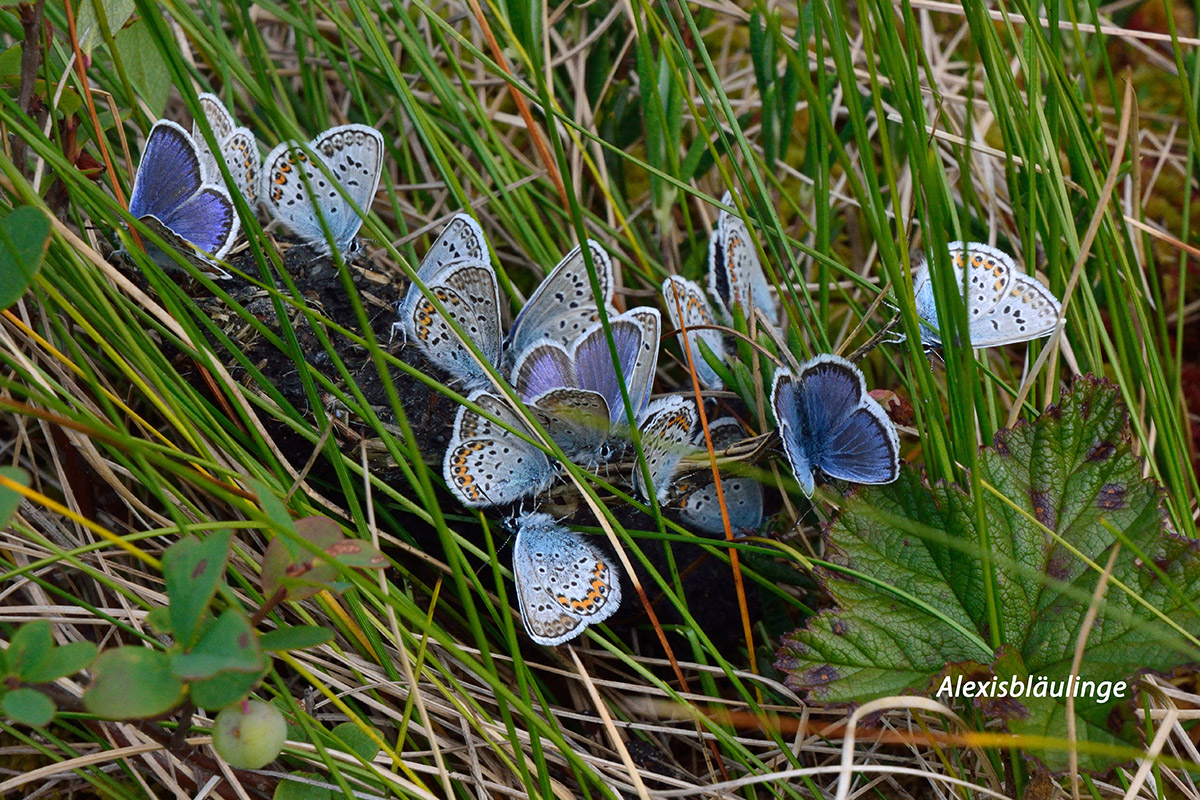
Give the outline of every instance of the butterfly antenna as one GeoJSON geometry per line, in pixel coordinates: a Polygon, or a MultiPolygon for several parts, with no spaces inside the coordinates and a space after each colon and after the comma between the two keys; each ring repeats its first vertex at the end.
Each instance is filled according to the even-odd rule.
{"type": "Polygon", "coordinates": [[[855,364],[871,352],[880,344],[885,341],[888,341],[892,331],[897,327],[900,321],[900,315],[896,314],[875,334],[865,343],[848,356],[847,360],[855,364]]]}

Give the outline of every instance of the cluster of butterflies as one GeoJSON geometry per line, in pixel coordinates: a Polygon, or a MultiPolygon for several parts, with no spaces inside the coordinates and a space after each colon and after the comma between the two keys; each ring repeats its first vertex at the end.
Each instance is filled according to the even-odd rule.
{"type": "MultiPolygon", "coordinates": [[[[542,495],[560,478],[561,466],[538,445],[543,431],[568,460],[591,470],[611,462],[635,463],[628,481],[637,494],[674,510],[684,525],[711,534],[725,530],[716,487],[707,468],[688,472],[681,465],[706,446],[698,408],[692,398],[675,394],[651,400],[661,323],[658,310],[644,306],[619,313],[613,305],[612,262],[606,251],[591,239],[571,252],[549,273],[504,334],[497,278],[481,228],[470,216],[456,214],[423,259],[400,308],[399,331],[426,359],[464,389],[469,402],[458,409],[443,464],[445,483],[465,506],[504,506],[542,495]],[[634,458],[632,431],[636,426],[647,470],[634,458]]],[[[899,443],[895,426],[867,390],[861,370],[844,358],[822,354],[793,370],[777,369],[770,401],[783,451],[802,490],[811,497],[819,476],[863,484],[891,483],[899,474],[899,443]]],[[[534,641],[548,646],[564,643],[614,613],[620,602],[620,571],[597,546],[544,513],[528,512],[517,516],[513,568],[524,626],[534,641]]],[[[737,308],[747,318],[757,309],[768,324],[778,325],[778,310],[742,219],[721,211],[709,249],[709,301],[697,284],[673,275],[662,284],[663,305],[704,388],[722,389],[722,381],[705,356],[728,359],[721,325],[732,325],[737,308]]],[[[1043,285],[1021,272],[1007,255],[986,245],[953,243],[950,248],[958,283],[966,286],[970,339],[979,348],[1047,336],[1058,324],[1059,302],[1043,285]]],[[[720,480],[727,518],[733,531],[756,531],[763,519],[763,488],[754,478],[732,474],[720,480]]],[[[927,262],[913,272],[922,341],[931,348],[942,344],[927,262]]],[[[747,437],[739,420],[726,415],[707,425],[714,450],[723,450],[747,437]]]]}
{"type": "MultiPolygon", "coordinates": [[[[497,279],[482,229],[468,214],[457,214],[425,255],[399,308],[398,332],[466,393],[468,402],[458,409],[443,464],[446,485],[469,507],[506,506],[543,495],[561,477],[562,467],[543,448],[545,434],[568,460],[591,471],[608,464],[637,462],[628,478],[635,494],[673,510],[685,526],[708,533],[757,530],[763,520],[763,488],[754,478],[732,474],[715,483],[708,468],[685,467],[710,444],[718,452],[746,438],[746,431],[732,415],[710,420],[705,433],[695,401],[684,395],[651,398],[662,322],[657,308],[639,307],[621,313],[613,306],[613,263],[602,246],[591,240],[571,251],[546,277],[504,333],[497,279]],[[632,443],[637,432],[645,469],[632,443]]],[[[260,163],[257,139],[236,121],[214,95],[199,98],[218,149],[214,154],[197,125],[190,134],[174,122],[159,120],[150,132],[132,191],[129,210],[176,246],[181,239],[208,258],[221,259],[233,246],[240,228],[220,163],[252,209],[260,205],[318,253],[353,253],[363,214],[374,198],[382,168],[383,142],[379,131],[364,125],[338,125],[303,146],[283,141],[260,163]]],[[[821,354],[798,367],[776,369],[770,401],[782,449],[802,490],[811,497],[821,476],[861,484],[891,483],[899,474],[899,442],[894,424],[867,391],[861,370],[844,358],[821,354]]],[[[620,569],[586,538],[536,510],[518,515],[513,567],[524,627],[537,643],[556,646],[611,616],[620,604],[620,569]]],[[[722,389],[722,380],[707,358],[728,363],[725,333],[737,314],[778,326],[779,311],[743,220],[722,210],[709,248],[708,296],[693,282],[673,275],[661,285],[665,308],[699,381],[709,390],[722,389]]],[[[1060,303],[1046,287],[1020,270],[1007,254],[984,244],[955,242],[950,245],[955,281],[964,288],[970,341],[977,349],[1047,337],[1060,323],[1060,303]]],[[[914,294],[923,345],[941,347],[940,327],[928,260],[914,269],[914,294]]]]}
{"type": "MultiPolygon", "coordinates": [[[[223,160],[234,185],[253,210],[262,204],[271,220],[277,220],[319,254],[329,254],[334,247],[347,256],[354,251],[362,217],[374,199],[381,174],[384,151],[382,135],[373,127],[357,124],[339,125],[323,132],[303,147],[291,140],[280,143],[262,160],[255,135],[247,128],[239,126],[218,98],[206,93],[198,97],[218,150],[214,152],[195,120],[190,133],[171,120],[158,120],[150,130],[134,182],[128,207],[131,214],[217,277],[230,277],[212,261],[227,256],[240,231],[239,219],[220,167],[223,160]]],[[[150,247],[149,253],[166,266],[170,262],[162,252],[150,247]]]]}

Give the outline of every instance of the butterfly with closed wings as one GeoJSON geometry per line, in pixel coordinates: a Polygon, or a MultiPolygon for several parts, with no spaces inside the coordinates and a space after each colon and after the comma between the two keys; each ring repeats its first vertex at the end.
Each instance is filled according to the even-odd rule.
{"type": "Polygon", "coordinates": [[[373,202],[381,175],[384,151],[382,134],[374,128],[359,124],[347,124],[328,129],[310,141],[306,150],[294,141],[283,141],[270,152],[264,162],[259,195],[271,216],[284,224],[290,231],[323,255],[331,254],[331,243],[345,256],[355,252],[357,244],[356,236],[373,202]],[[312,161],[309,151],[324,164],[324,169],[312,161]]]}
{"type": "MultiPolygon", "coordinates": [[[[1056,330],[1061,310],[1061,303],[1042,283],[1020,270],[1009,254],[982,243],[950,242],[949,247],[956,286],[962,287],[966,277],[965,299],[967,307],[968,331],[972,347],[977,349],[1017,343],[1048,336],[1056,330]]],[[[921,322],[920,330],[922,342],[928,349],[942,346],[939,318],[928,260],[924,258],[913,273],[915,307],[921,322]]]]}

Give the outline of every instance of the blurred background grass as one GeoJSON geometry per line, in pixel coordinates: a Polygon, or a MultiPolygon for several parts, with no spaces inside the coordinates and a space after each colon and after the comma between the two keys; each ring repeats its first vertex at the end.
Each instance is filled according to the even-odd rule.
{"type": "MultiPolygon", "coordinates": [[[[380,727],[393,748],[381,769],[304,752],[322,782],[361,781],[409,795],[519,794],[608,796],[646,791],[634,764],[679,790],[828,763],[836,747],[753,715],[799,705],[769,666],[779,635],[799,625],[817,602],[806,564],[830,510],[786,503],[771,527],[774,540],[738,545],[753,599],[746,642],[726,549],[692,540],[658,511],[634,521],[592,494],[600,528],[615,535],[660,610],[678,666],[672,668],[630,584],[617,625],[570,651],[533,647],[513,613],[507,532],[491,517],[463,512],[440,487],[440,453],[429,451],[408,389],[422,382],[385,337],[387,307],[372,303],[347,267],[339,278],[352,325],[338,325],[288,277],[247,206],[240,209],[250,244],[238,262],[283,323],[270,364],[245,355],[204,297],[216,295],[234,326],[265,324],[221,285],[169,276],[141,259],[134,286],[104,262],[129,222],[123,207],[145,131],[161,115],[187,124],[200,91],[214,90],[267,147],[349,121],[378,126],[389,151],[380,192],[366,226],[373,276],[399,288],[452,212],[468,209],[486,230],[511,315],[558,258],[586,235],[604,242],[617,261],[618,305],[658,304],[657,287],[668,273],[701,280],[717,197],[734,187],[786,310],[794,355],[853,351],[893,314],[876,300],[888,285],[910,287],[910,255],[966,238],[1005,248],[1067,300],[1061,338],[977,354],[948,345],[942,363],[921,353],[909,288],[895,293],[909,343],[877,350],[862,364],[871,388],[891,389],[911,403],[915,421],[902,449],[935,479],[971,482],[977,450],[1001,427],[1035,416],[1073,372],[1112,378],[1131,410],[1136,450],[1165,489],[1171,525],[1194,537],[1197,489],[1188,405],[1198,380],[1192,184],[1197,141],[1195,19],[1190,7],[965,3],[753,4],[523,4],[139,2],[86,2],[70,11],[59,2],[0,6],[4,202],[45,204],[60,222],[36,286],[0,325],[3,394],[20,404],[3,423],[8,458],[35,472],[35,488],[129,545],[156,554],[184,531],[240,530],[229,578],[250,608],[262,601],[252,580],[263,543],[236,487],[249,475],[275,488],[296,514],[328,513],[395,559],[383,580],[353,575],[349,592],[277,611],[277,620],[314,619],[339,631],[338,644],[276,663],[264,691],[329,726],[349,718],[380,727]],[[343,435],[344,410],[387,455],[380,469],[343,435]],[[382,396],[367,397],[359,387],[364,370],[376,376],[382,396]],[[30,67],[25,41],[40,43],[42,58],[30,67]],[[699,574],[705,591],[683,590],[699,574]],[[278,375],[300,388],[282,393],[278,375]]],[[[70,637],[149,639],[143,614],[161,602],[159,578],[71,519],[27,503],[6,538],[5,577],[23,587],[5,619],[19,621],[39,597],[70,637]]],[[[100,793],[139,797],[138,780],[195,790],[152,760],[96,761],[76,773],[100,793]]],[[[39,750],[50,761],[143,742],[135,729],[96,728],[68,716],[39,750]]],[[[674,343],[665,343],[656,391],[691,387],[674,343]]],[[[824,778],[741,788],[745,796],[819,793],[824,778]]],[[[990,784],[986,758],[941,765],[946,771],[990,784]]],[[[761,433],[762,385],[742,396],[761,433]]]]}

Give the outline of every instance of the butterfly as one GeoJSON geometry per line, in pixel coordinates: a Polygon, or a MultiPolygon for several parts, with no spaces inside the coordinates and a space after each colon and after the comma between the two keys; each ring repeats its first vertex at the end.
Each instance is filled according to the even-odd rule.
{"type": "Polygon", "coordinates": [[[621,599],[620,568],[586,537],[563,527],[546,513],[526,513],[519,518],[513,555],[513,572],[522,620],[527,633],[536,643],[547,646],[562,644],[580,635],[588,626],[598,624],[609,618],[619,607],[621,599]]]}
{"type": "MultiPolygon", "coordinates": [[[[490,263],[487,244],[481,228],[470,216],[460,213],[454,216],[422,260],[416,275],[476,345],[487,362],[494,366],[498,364],[502,346],[498,288],[495,272],[490,263]]],[[[442,315],[414,282],[400,304],[398,324],[407,341],[412,341],[431,362],[462,382],[468,390],[487,387],[490,382],[487,371],[475,359],[442,315]]]]}
{"type": "Polygon", "coordinates": [[[323,219],[334,245],[345,255],[356,250],[356,236],[376,194],[383,163],[383,137],[377,129],[366,125],[349,124],[331,128],[314,138],[307,146],[322,162],[329,172],[310,161],[310,155],[295,142],[286,140],[275,147],[266,158],[259,193],[272,218],[279,220],[296,235],[323,255],[330,254],[330,242],[322,225],[323,219]]]}
{"type": "Polygon", "coordinates": [[[835,355],[820,355],[802,365],[797,376],[783,368],[776,371],[772,387],[771,400],[785,454],[805,496],[812,497],[817,474],[861,484],[883,484],[895,481],[899,473],[899,444],[895,427],[882,408],[867,392],[863,375],[852,363],[835,355]]]}
{"type": "MultiPolygon", "coordinates": [[[[956,285],[961,287],[966,272],[966,299],[969,337],[973,348],[991,347],[1027,341],[1048,336],[1057,328],[1061,304],[1047,287],[1020,269],[1008,254],[983,243],[950,242],[949,246],[956,285]]],[[[915,308],[921,320],[920,331],[922,343],[932,349],[942,345],[939,320],[928,260],[924,258],[913,272],[915,308]]]]}
{"type": "Polygon", "coordinates": [[[726,357],[724,340],[720,331],[707,327],[697,330],[696,326],[712,326],[716,324],[703,293],[696,283],[677,276],[670,276],[663,282],[661,290],[668,315],[675,329],[679,330],[679,336],[682,346],[685,340],[697,376],[704,387],[715,391],[724,387],[721,379],[705,359],[699,345],[702,341],[718,359],[724,361],[726,357]],[[685,337],[683,331],[684,326],[688,329],[685,337]]]}
{"type": "Polygon", "coordinates": [[[503,345],[503,366],[509,375],[517,359],[533,345],[542,342],[555,342],[565,347],[580,337],[586,330],[599,321],[599,306],[603,305],[611,318],[618,314],[612,305],[613,289],[613,271],[610,257],[600,244],[589,239],[586,244],[594,267],[600,294],[594,295],[581,246],[570,251],[542,282],[515,319],[503,345]]]}
{"type": "MultiPolygon", "coordinates": [[[[628,429],[626,410],[605,327],[598,322],[567,347],[555,339],[543,340],[528,347],[518,360],[512,375],[512,385],[570,459],[589,464],[606,458],[605,447],[610,438],[623,435],[628,429]]],[[[656,308],[637,308],[610,318],[609,326],[634,417],[639,418],[648,401],[657,363],[660,317],[656,308]]]]}
{"type": "MultiPolygon", "coordinates": [[[[225,185],[206,182],[199,151],[194,140],[182,127],[168,120],[158,120],[150,130],[135,179],[129,202],[129,212],[185,253],[199,251],[206,256],[198,261],[201,268],[219,273],[218,277],[229,278],[229,274],[211,264],[207,257],[221,258],[230,250],[241,228],[225,185]]],[[[172,267],[174,262],[157,248],[149,247],[148,252],[161,266],[172,267]]]]}
{"type": "MultiPolygon", "coordinates": [[[[715,535],[724,535],[725,528],[711,469],[705,467],[684,478],[677,478],[672,488],[673,496],[670,507],[678,509],[681,522],[691,529],[715,535]]],[[[728,470],[721,477],[721,487],[731,529],[735,533],[759,530],[763,519],[763,491],[761,482],[751,477],[728,470]]],[[[714,451],[720,452],[745,439],[747,434],[739,421],[731,415],[709,422],[709,430],[714,451]]],[[[698,449],[705,449],[703,429],[697,429],[693,435],[692,442],[698,449]]]]}
{"type": "MultiPolygon", "coordinates": [[[[715,234],[709,241],[708,266],[709,292],[716,302],[719,313],[725,323],[732,323],[734,316],[733,307],[740,307],[744,315],[749,316],[752,307],[760,309],[772,325],[779,325],[778,311],[767,280],[744,221],[723,210],[719,212],[715,234]]],[[[722,198],[722,205],[733,206],[733,195],[727,191],[722,198]]]]}
{"type": "MultiPolygon", "coordinates": [[[[201,93],[199,97],[200,106],[217,142],[220,154],[223,158],[234,181],[253,210],[257,202],[261,161],[256,138],[249,129],[239,126],[219,99],[211,93],[201,93]]],[[[222,185],[223,181],[217,157],[210,149],[198,124],[194,119],[192,127],[192,135],[199,152],[203,173],[208,182],[222,185]]]]}
{"type": "MultiPolygon", "coordinates": [[[[650,478],[650,484],[659,503],[665,504],[673,488],[672,484],[680,459],[694,450],[693,436],[699,417],[695,401],[676,395],[656,399],[648,406],[639,427],[639,432],[642,448],[650,478]]],[[[635,463],[632,478],[632,485],[636,493],[648,501],[650,494],[644,482],[643,474],[640,463],[635,463]]]]}
{"type": "Polygon", "coordinates": [[[519,435],[523,434],[533,441],[538,441],[523,419],[501,397],[479,390],[469,395],[470,402],[490,413],[504,424],[499,424],[463,405],[458,409],[443,464],[443,476],[451,492],[467,507],[480,507],[506,505],[544,492],[553,482],[557,474],[557,468],[542,450],[519,435]]]}

